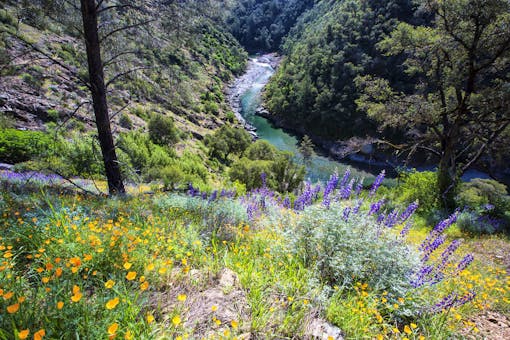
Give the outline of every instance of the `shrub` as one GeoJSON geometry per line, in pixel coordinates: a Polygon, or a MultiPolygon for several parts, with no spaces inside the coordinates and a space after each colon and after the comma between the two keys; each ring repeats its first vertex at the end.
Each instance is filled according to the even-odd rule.
{"type": "Polygon", "coordinates": [[[251,135],[243,129],[239,129],[226,125],[224,125],[212,135],[207,135],[204,140],[205,144],[209,149],[209,154],[213,157],[225,162],[230,154],[240,155],[248,148],[251,142],[251,135]]]}
{"type": "Polygon", "coordinates": [[[457,225],[461,231],[470,234],[474,235],[487,234],[492,234],[501,230],[503,221],[489,216],[480,215],[473,211],[466,210],[460,213],[457,221],[457,225]]]}
{"type": "Polygon", "coordinates": [[[436,173],[427,171],[423,172],[414,171],[402,173],[400,177],[401,183],[397,189],[399,201],[405,204],[409,204],[418,200],[419,206],[419,210],[417,211],[427,214],[432,213],[435,209],[439,208],[437,178],[436,173]]]}
{"type": "Polygon", "coordinates": [[[152,142],[155,144],[163,146],[172,145],[178,141],[178,132],[175,126],[172,118],[159,114],[155,114],[150,120],[148,124],[149,136],[152,142]]]}
{"type": "Polygon", "coordinates": [[[133,123],[130,117],[126,114],[122,114],[119,118],[119,125],[124,128],[127,129],[132,129],[133,127],[133,123]]]}
{"type": "Polygon", "coordinates": [[[42,156],[50,149],[51,137],[41,132],[33,131],[22,131],[14,129],[0,129],[0,158],[3,162],[12,163],[19,163],[42,156]]]}
{"type": "Polygon", "coordinates": [[[60,115],[59,114],[58,110],[54,109],[49,109],[48,111],[47,109],[48,120],[54,122],[58,121],[60,115]]]}
{"type": "Polygon", "coordinates": [[[288,235],[290,252],[299,257],[308,265],[314,267],[321,278],[331,286],[335,285],[345,288],[353,288],[356,282],[364,282],[377,291],[388,291],[394,296],[404,296],[407,290],[411,288],[410,281],[410,274],[419,264],[418,252],[401,240],[396,239],[395,236],[382,230],[382,226],[368,216],[361,214],[346,219],[340,206],[335,206],[330,209],[325,209],[320,206],[313,206],[306,209],[296,224],[289,226],[288,235]]]}
{"type": "Polygon", "coordinates": [[[246,185],[247,189],[255,189],[263,186],[261,175],[266,173],[266,183],[267,187],[280,192],[288,192],[292,191],[298,187],[304,178],[305,171],[303,167],[294,163],[292,153],[279,151],[273,146],[265,141],[259,140],[254,143],[245,151],[246,157],[241,158],[232,165],[229,175],[232,181],[238,180],[246,185]]]}
{"type": "Polygon", "coordinates": [[[457,198],[456,198],[458,206],[463,207],[467,207],[482,213],[488,213],[492,215],[502,216],[510,207],[510,198],[507,194],[507,190],[505,185],[494,180],[477,178],[467,183],[461,184],[457,198]]]}

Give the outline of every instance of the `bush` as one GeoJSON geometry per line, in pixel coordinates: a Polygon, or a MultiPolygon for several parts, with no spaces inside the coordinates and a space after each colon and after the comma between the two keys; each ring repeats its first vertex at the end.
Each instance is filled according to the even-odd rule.
{"type": "Polygon", "coordinates": [[[19,163],[39,157],[47,153],[50,148],[50,143],[52,142],[51,137],[41,132],[33,131],[22,131],[14,129],[0,129],[0,158],[3,162],[12,163],[19,163]]]}
{"type": "Polygon", "coordinates": [[[124,128],[127,129],[131,129],[133,128],[133,124],[131,118],[126,114],[122,114],[119,118],[119,125],[124,128]]]}
{"type": "Polygon", "coordinates": [[[459,207],[467,207],[480,213],[487,213],[496,216],[503,216],[505,212],[510,209],[510,196],[507,195],[507,190],[505,185],[494,180],[477,178],[470,181],[470,182],[461,184],[458,195],[456,199],[459,207]]]}
{"type": "Polygon", "coordinates": [[[289,252],[302,259],[307,265],[315,268],[321,279],[331,286],[336,285],[342,288],[353,288],[356,282],[366,283],[375,291],[387,291],[394,296],[405,296],[405,292],[411,288],[409,281],[410,275],[419,263],[418,253],[401,239],[395,239],[395,236],[382,230],[380,225],[371,218],[363,214],[354,215],[346,221],[340,206],[332,206],[331,210],[318,206],[313,206],[306,209],[299,220],[289,227],[287,234],[289,241],[289,252]]]}
{"type": "Polygon", "coordinates": [[[294,163],[292,154],[288,152],[283,152],[278,150],[266,141],[259,140],[254,143],[245,151],[246,157],[241,158],[233,164],[229,174],[232,181],[238,180],[246,185],[247,189],[255,189],[263,186],[261,175],[266,173],[266,183],[267,187],[280,192],[290,192],[297,188],[304,179],[305,171],[303,167],[294,163]]]}
{"type": "Polygon", "coordinates": [[[457,221],[457,225],[461,231],[470,234],[474,235],[489,234],[493,234],[501,230],[503,225],[503,221],[489,216],[480,215],[473,211],[466,210],[459,214],[457,221]]]}
{"type": "Polygon", "coordinates": [[[247,149],[251,142],[251,135],[243,129],[239,129],[226,125],[217,130],[214,134],[206,136],[204,142],[209,149],[209,154],[213,157],[218,159],[221,161],[227,161],[228,156],[232,154],[240,155],[247,149]]]}
{"type": "Polygon", "coordinates": [[[416,201],[418,201],[419,205],[418,211],[422,213],[429,214],[439,208],[437,177],[436,172],[420,172],[413,170],[414,171],[402,173],[400,177],[401,184],[397,187],[398,196],[398,200],[406,205],[416,201]]]}
{"type": "Polygon", "coordinates": [[[178,132],[175,126],[172,118],[159,114],[155,114],[150,120],[148,124],[149,136],[152,142],[157,145],[164,146],[172,145],[178,141],[178,132]]]}

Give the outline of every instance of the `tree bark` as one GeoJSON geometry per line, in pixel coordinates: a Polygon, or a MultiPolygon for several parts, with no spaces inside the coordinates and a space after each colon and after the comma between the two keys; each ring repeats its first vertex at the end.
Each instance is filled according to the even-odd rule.
{"type": "Polygon", "coordinates": [[[453,144],[446,142],[443,146],[438,171],[438,187],[442,205],[444,209],[450,211],[454,209],[456,205],[455,202],[455,197],[458,181],[457,166],[455,156],[455,150],[453,144]]]}
{"type": "Polygon", "coordinates": [[[116,153],[110,125],[104,77],[104,73],[101,55],[96,4],[96,0],[81,0],[81,9],[86,47],[88,66],[90,86],[96,123],[103,159],[110,195],[124,194],[125,190],[116,153]]]}

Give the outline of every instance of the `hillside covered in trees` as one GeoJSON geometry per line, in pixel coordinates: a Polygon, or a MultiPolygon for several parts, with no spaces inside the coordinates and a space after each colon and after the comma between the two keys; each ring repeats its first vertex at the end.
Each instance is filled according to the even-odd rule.
{"type": "Polygon", "coordinates": [[[7,0],[0,3],[0,340],[7,339],[392,339],[409,340],[467,338],[510,339],[510,197],[507,185],[510,177],[510,3],[506,0],[148,0],[7,0]]]}

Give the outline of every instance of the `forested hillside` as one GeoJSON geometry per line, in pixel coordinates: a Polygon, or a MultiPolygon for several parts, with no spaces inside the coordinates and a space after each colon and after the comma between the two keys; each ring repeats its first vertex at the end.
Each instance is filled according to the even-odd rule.
{"type": "Polygon", "coordinates": [[[312,7],[314,0],[238,0],[235,6],[227,21],[233,34],[238,40],[248,51],[253,52],[270,51],[279,50],[283,39],[284,39],[289,31],[295,24],[300,15],[312,7]]]}
{"type": "Polygon", "coordinates": [[[375,74],[386,77],[402,90],[408,87],[411,79],[403,73],[402,58],[386,58],[377,48],[377,43],[394,29],[398,21],[408,21],[415,22],[422,19],[415,18],[415,8],[412,1],[367,1],[349,0],[347,1],[321,1],[310,11],[301,17],[291,32],[283,48],[286,58],[267,89],[267,108],[286,126],[331,139],[343,139],[354,136],[363,136],[374,132],[376,128],[375,123],[356,107],[355,101],[360,95],[353,80],[359,75],[366,74],[375,74]]]}

